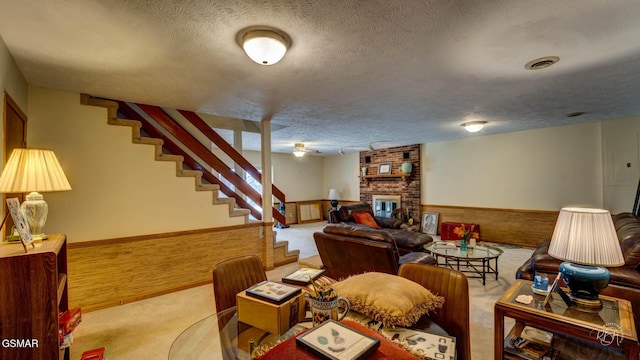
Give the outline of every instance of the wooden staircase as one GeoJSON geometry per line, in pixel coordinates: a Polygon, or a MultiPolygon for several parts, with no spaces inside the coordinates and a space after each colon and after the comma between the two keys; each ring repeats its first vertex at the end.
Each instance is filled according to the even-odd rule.
{"type": "MultiPolygon", "coordinates": [[[[181,177],[193,177],[195,181],[195,191],[208,191],[212,192],[212,205],[219,205],[226,204],[228,208],[229,217],[244,217],[245,224],[252,222],[257,222],[249,219],[252,210],[246,209],[238,208],[234,197],[220,197],[219,193],[221,185],[203,182],[204,171],[189,168],[185,164],[185,156],[170,153],[166,153],[164,147],[165,141],[162,139],[144,136],[141,133],[142,125],[141,121],[118,118],[118,103],[115,101],[91,97],[90,95],[85,94],[81,94],[81,104],[86,105],[103,107],[107,109],[107,122],[109,125],[126,126],[132,129],[131,135],[133,143],[138,144],[151,145],[155,147],[155,161],[170,161],[175,162],[176,170],[176,176],[181,177]]],[[[298,261],[299,254],[299,250],[289,250],[287,241],[275,242],[276,231],[269,231],[273,234],[274,264],[277,266],[298,261]]]]}

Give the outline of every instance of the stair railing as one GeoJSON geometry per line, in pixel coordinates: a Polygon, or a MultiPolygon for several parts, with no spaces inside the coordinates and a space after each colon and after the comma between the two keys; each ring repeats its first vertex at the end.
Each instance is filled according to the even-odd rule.
{"type": "MultiPolygon", "coordinates": [[[[161,108],[156,106],[141,104],[135,104],[145,113],[210,167],[220,174],[241,192],[255,203],[262,207],[262,196],[241,177],[233,171],[227,165],[190,133],[186,130],[161,108]]],[[[159,131],[125,102],[117,101],[122,114],[134,120],[140,121],[144,130],[151,136],[162,139],[167,150],[174,154],[183,156],[185,164],[192,168],[203,172],[203,176],[208,182],[219,185],[221,190],[225,195],[235,198],[237,203],[240,207],[250,209],[252,214],[256,219],[261,220],[263,216],[241,196],[223,183],[200,163],[188,154],[180,147],[159,131]]],[[[211,141],[223,151],[246,172],[257,180],[262,182],[262,174],[235,149],[221,137],[195,113],[189,111],[179,110],[182,115],[211,141]]],[[[272,214],[275,220],[282,224],[286,224],[286,217],[272,206],[272,214]]],[[[274,185],[272,191],[274,196],[283,203],[285,203],[285,194],[274,185]]]]}

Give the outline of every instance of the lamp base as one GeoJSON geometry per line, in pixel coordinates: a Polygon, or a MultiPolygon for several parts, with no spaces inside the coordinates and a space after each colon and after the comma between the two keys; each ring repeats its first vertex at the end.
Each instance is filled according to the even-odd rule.
{"type": "Polygon", "coordinates": [[[607,268],[575,264],[568,262],[562,262],[559,269],[561,277],[570,290],[569,296],[574,303],[580,306],[591,307],[602,306],[598,298],[600,291],[608,285],[610,278],[610,274],[607,268]]]}
{"type": "Polygon", "coordinates": [[[331,200],[331,205],[332,207],[337,209],[338,204],[339,204],[338,200],[331,200]]]}
{"type": "Polygon", "coordinates": [[[46,222],[48,213],[48,204],[43,199],[43,195],[37,192],[32,192],[26,196],[26,200],[21,205],[21,209],[28,224],[34,241],[39,242],[48,238],[44,232],[44,226],[46,222]]]}

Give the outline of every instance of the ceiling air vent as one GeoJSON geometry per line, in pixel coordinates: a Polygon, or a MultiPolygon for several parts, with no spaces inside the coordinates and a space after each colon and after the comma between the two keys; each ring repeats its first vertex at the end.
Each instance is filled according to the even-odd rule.
{"type": "Polygon", "coordinates": [[[546,56],[548,57],[544,57],[533,60],[529,62],[525,65],[525,69],[530,70],[538,70],[546,68],[556,63],[560,60],[559,57],[553,56],[546,56]]]}

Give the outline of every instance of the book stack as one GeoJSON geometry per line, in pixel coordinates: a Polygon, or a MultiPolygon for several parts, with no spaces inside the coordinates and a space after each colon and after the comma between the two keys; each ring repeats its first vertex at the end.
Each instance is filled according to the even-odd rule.
{"type": "Polygon", "coordinates": [[[552,348],[553,334],[530,326],[525,326],[519,336],[512,333],[505,340],[505,352],[510,355],[510,358],[518,359],[541,360],[551,360],[559,358],[559,353],[552,348]]]}
{"type": "Polygon", "coordinates": [[[447,241],[437,241],[435,247],[437,249],[450,249],[455,250],[456,248],[455,242],[447,241]]]}

